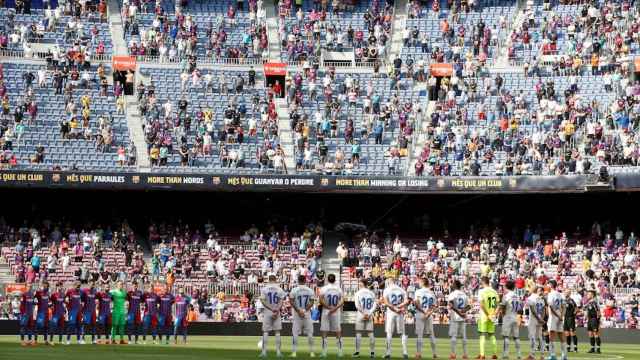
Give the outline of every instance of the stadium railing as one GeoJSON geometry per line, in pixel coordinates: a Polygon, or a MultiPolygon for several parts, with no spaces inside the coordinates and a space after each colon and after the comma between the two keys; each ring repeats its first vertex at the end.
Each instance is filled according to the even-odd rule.
{"type": "MultiPolygon", "coordinates": [[[[198,58],[197,60],[198,64],[205,65],[235,65],[239,66],[258,65],[262,65],[270,61],[268,59],[260,58],[217,58],[213,59],[207,58],[198,58]]],[[[142,55],[138,55],[136,58],[137,62],[143,63],[147,63],[176,64],[180,64],[180,59],[172,60],[168,59],[168,57],[162,61],[160,61],[160,56],[142,55]]]]}
{"type": "MultiPolygon", "coordinates": [[[[34,51],[31,57],[25,55],[24,50],[0,49],[0,56],[10,58],[18,58],[35,59],[42,60],[46,58],[48,52],[34,51]]],[[[89,58],[90,61],[101,61],[110,62],[112,59],[112,54],[91,54],[89,58]]]]}
{"type": "Polygon", "coordinates": [[[611,292],[617,296],[632,295],[640,295],[640,289],[638,288],[613,288],[612,287],[611,292]]]}

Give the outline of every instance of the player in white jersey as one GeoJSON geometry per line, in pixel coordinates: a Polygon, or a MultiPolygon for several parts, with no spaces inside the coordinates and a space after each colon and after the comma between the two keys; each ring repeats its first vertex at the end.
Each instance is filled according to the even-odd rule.
{"type": "Polygon", "coordinates": [[[335,274],[329,274],[327,277],[328,284],[323,287],[320,291],[320,302],[322,306],[322,311],[320,329],[322,337],[322,357],[326,357],[328,345],[327,340],[327,336],[329,332],[335,333],[337,338],[338,352],[338,356],[341,357],[343,352],[343,348],[341,326],[341,312],[344,301],[343,293],[340,287],[335,284],[336,280],[335,274]]]}
{"type": "Polygon", "coordinates": [[[547,304],[549,313],[548,328],[550,335],[550,346],[549,351],[550,353],[549,360],[555,360],[556,358],[555,346],[554,341],[559,339],[561,350],[561,356],[563,360],[567,359],[566,343],[564,333],[564,318],[566,306],[564,295],[557,290],[557,282],[554,280],[550,280],[549,283],[551,290],[547,296],[547,304]]]}
{"type": "Polygon", "coordinates": [[[355,326],[356,333],[355,346],[355,352],[352,357],[359,357],[362,339],[362,333],[367,332],[369,337],[370,353],[371,358],[375,358],[375,344],[373,316],[377,306],[376,295],[368,287],[368,282],[365,278],[361,278],[359,284],[359,289],[355,296],[355,305],[357,310],[355,326]]]}
{"type": "Polygon", "coordinates": [[[417,350],[416,355],[416,359],[422,358],[423,341],[423,337],[426,333],[430,338],[430,344],[434,360],[437,356],[436,349],[436,340],[433,327],[433,315],[437,308],[435,295],[429,287],[428,279],[426,277],[420,279],[420,288],[415,291],[414,302],[416,310],[415,321],[415,328],[417,339],[416,344],[417,350]]]}
{"type": "Polygon", "coordinates": [[[500,305],[500,313],[502,316],[502,334],[504,339],[503,354],[503,359],[508,359],[509,349],[509,342],[511,338],[514,341],[518,360],[521,359],[521,350],[519,336],[519,330],[518,315],[522,313],[523,307],[523,300],[514,292],[515,286],[514,280],[508,280],[505,285],[507,291],[503,296],[500,305]]]}
{"type": "Polygon", "coordinates": [[[311,358],[315,356],[313,350],[313,326],[310,311],[314,303],[315,294],[313,290],[306,285],[306,279],[305,275],[298,275],[298,285],[290,291],[289,298],[293,309],[292,340],[292,352],[291,357],[296,357],[298,341],[298,337],[304,332],[307,336],[310,354],[311,358]]]}
{"type": "Polygon", "coordinates": [[[276,340],[276,349],[278,358],[281,356],[281,337],[280,333],[282,328],[281,313],[281,309],[283,305],[286,294],[279,285],[275,274],[271,273],[268,276],[268,282],[261,290],[260,300],[264,307],[262,328],[263,332],[263,336],[261,345],[262,349],[260,357],[267,357],[267,348],[269,333],[274,331],[276,340]]]}
{"type": "Polygon", "coordinates": [[[449,335],[451,339],[451,352],[450,359],[456,359],[456,345],[458,336],[462,336],[463,354],[463,359],[468,359],[467,343],[466,324],[465,322],[470,305],[468,297],[461,289],[462,286],[459,280],[454,280],[452,286],[453,291],[448,295],[447,299],[449,306],[451,317],[449,328],[449,335]]]}
{"type": "Polygon", "coordinates": [[[401,338],[403,350],[403,356],[406,360],[408,357],[407,344],[407,336],[405,330],[405,313],[409,300],[407,296],[406,291],[397,285],[395,280],[390,277],[387,281],[383,295],[382,301],[387,306],[385,323],[386,339],[386,352],[385,359],[390,359],[392,350],[392,340],[394,333],[394,331],[401,335],[401,338]]]}
{"type": "Polygon", "coordinates": [[[541,286],[537,286],[536,290],[527,299],[526,305],[529,312],[528,330],[528,334],[530,342],[530,351],[527,360],[534,360],[536,351],[540,351],[540,360],[544,359],[543,354],[544,349],[543,330],[544,321],[546,310],[546,303],[544,297],[544,288],[541,286]]]}

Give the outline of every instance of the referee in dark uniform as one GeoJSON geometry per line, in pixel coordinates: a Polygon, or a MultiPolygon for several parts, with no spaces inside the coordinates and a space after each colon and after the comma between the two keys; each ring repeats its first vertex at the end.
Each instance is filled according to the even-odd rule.
{"type": "Polygon", "coordinates": [[[586,314],[587,320],[587,329],[588,335],[590,339],[591,348],[589,353],[601,353],[600,347],[601,343],[600,334],[600,307],[597,300],[595,290],[591,290],[587,292],[588,296],[588,303],[585,305],[584,310],[586,314]]]}
{"type": "Polygon", "coordinates": [[[567,351],[571,353],[572,349],[571,346],[573,341],[573,351],[576,352],[578,351],[576,330],[576,315],[578,308],[578,306],[571,296],[572,294],[571,289],[567,289],[565,293],[566,298],[565,301],[566,306],[565,311],[564,325],[564,329],[567,345],[567,351]]]}

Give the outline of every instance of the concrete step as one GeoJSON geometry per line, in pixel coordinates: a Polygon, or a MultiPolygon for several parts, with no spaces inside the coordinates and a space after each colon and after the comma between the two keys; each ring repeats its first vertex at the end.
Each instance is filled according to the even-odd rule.
{"type": "MultiPolygon", "coordinates": [[[[424,144],[425,136],[422,122],[418,122],[416,125],[414,140],[415,138],[416,140],[412,145],[409,151],[407,166],[406,172],[407,176],[415,176],[415,169],[414,165],[416,160],[419,155],[424,144]]],[[[431,119],[431,113],[435,110],[436,106],[436,101],[430,101],[427,106],[423,119],[431,119]]]]}
{"type": "Polygon", "coordinates": [[[146,172],[150,171],[150,160],[147,151],[147,146],[142,126],[143,124],[138,108],[137,96],[126,96],[126,109],[128,129],[132,140],[136,147],[136,155],[140,172],[146,172]]]}
{"type": "Polygon", "coordinates": [[[277,2],[274,0],[265,0],[263,4],[265,10],[268,40],[269,44],[269,59],[273,61],[280,61],[281,57],[281,43],[279,37],[279,33],[278,16],[276,4],[277,2]]]}
{"type": "Polygon", "coordinates": [[[406,28],[407,14],[407,0],[398,0],[395,2],[394,15],[394,22],[392,26],[392,33],[390,49],[388,48],[387,61],[391,63],[396,57],[400,56],[403,44],[402,39],[402,31],[406,28]]]}
{"type": "Polygon", "coordinates": [[[128,55],[127,45],[124,39],[124,31],[119,9],[119,5],[117,0],[109,0],[107,5],[108,11],[108,17],[110,25],[111,34],[113,45],[114,55],[128,55]]]}

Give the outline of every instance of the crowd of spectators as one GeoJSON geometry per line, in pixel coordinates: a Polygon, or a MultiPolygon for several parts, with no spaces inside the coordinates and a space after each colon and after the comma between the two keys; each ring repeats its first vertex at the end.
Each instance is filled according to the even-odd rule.
{"type": "Polygon", "coordinates": [[[115,281],[119,279],[132,280],[144,275],[142,249],[136,242],[133,232],[126,221],[108,226],[88,224],[78,226],[66,221],[57,221],[45,220],[39,223],[29,224],[26,220],[20,227],[2,221],[0,223],[0,236],[3,244],[15,244],[11,247],[3,247],[3,256],[10,264],[17,283],[27,282],[31,283],[52,278],[62,281],[78,280],[85,284],[92,280],[101,283],[115,281]]]}
{"type": "Polygon", "coordinates": [[[312,6],[302,6],[292,0],[280,0],[278,4],[279,16],[279,31],[283,52],[289,61],[301,61],[320,57],[323,50],[334,51],[353,51],[356,61],[361,61],[382,63],[387,55],[391,41],[391,34],[393,19],[393,1],[375,0],[359,2],[356,6],[352,1],[345,0],[321,1],[313,1],[312,6]]]}
{"type": "MultiPolygon", "coordinates": [[[[418,96],[408,85],[403,85],[400,76],[400,69],[393,68],[388,75],[380,78],[337,73],[335,67],[328,68],[324,73],[320,73],[310,66],[286,79],[285,90],[289,104],[289,115],[296,153],[296,166],[299,171],[312,171],[330,174],[350,174],[357,170],[361,163],[363,146],[376,145],[374,152],[384,156],[389,175],[397,175],[401,173],[401,159],[407,156],[409,144],[412,139],[416,118],[422,111],[422,107],[414,103],[418,96]],[[329,146],[336,142],[344,146],[329,146]]],[[[375,155],[370,152],[367,161],[371,164],[375,164],[375,155]]]]}
{"type": "MultiPolygon", "coordinates": [[[[3,153],[3,163],[10,167],[18,164],[19,160],[13,152],[15,145],[24,145],[21,141],[27,133],[44,125],[52,119],[42,119],[38,117],[41,106],[47,107],[50,100],[64,99],[64,112],[59,123],[59,134],[65,145],[74,140],[93,140],[95,151],[104,153],[117,151],[119,164],[135,165],[135,148],[131,142],[126,150],[113,129],[113,115],[118,109],[99,109],[107,111],[95,111],[93,106],[96,99],[91,96],[99,88],[99,95],[105,98],[110,95],[114,94],[121,98],[123,89],[117,83],[112,90],[107,79],[107,69],[102,63],[93,68],[87,60],[79,60],[67,54],[57,59],[47,53],[47,67],[31,68],[18,68],[22,83],[11,82],[7,84],[0,78],[0,97],[2,101],[2,120],[0,124],[0,135],[3,153]],[[41,93],[52,92],[55,98],[44,100],[41,93]]],[[[35,164],[44,163],[47,149],[44,144],[38,144],[28,161],[35,164]]]]}
{"type": "Polygon", "coordinates": [[[161,0],[155,2],[136,0],[123,0],[122,13],[124,24],[125,37],[129,36],[128,47],[130,55],[157,57],[160,62],[182,62],[195,58],[216,60],[217,59],[227,59],[266,58],[268,50],[268,40],[266,30],[265,12],[262,5],[262,0],[248,0],[248,9],[244,10],[244,1],[240,1],[233,5],[231,1],[220,2],[229,6],[224,11],[196,12],[190,13],[189,1],[175,1],[175,8],[164,9],[161,0]]]}
{"type": "Polygon", "coordinates": [[[156,244],[152,261],[152,273],[155,277],[171,273],[179,278],[190,279],[194,272],[204,273],[210,281],[221,284],[232,283],[256,283],[270,272],[276,273],[287,283],[295,282],[295,276],[291,276],[291,271],[306,271],[310,277],[314,277],[319,265],[318,261],[322,255],[322,226],[314,224],[308,225],[301,234],[289,232],[286,226],[279,231],[272,225],[268,225],[261,232],[254,224],[236,240],[222,237],[217,233],[213,225],[209,222],[202,227],[191,227],[186,224],[153,223],[149,228],[149,242],[156,244]]]}
{"type": "MultiPolygon", "coordinates": [[[[448,315],[446,297],[450,290],[451,283],[455,278],[462,281],[465,291],[473,298],[480,286],[478,274],[489,277],[494,288],[501,290],[508,279],[515,281],[518,294],[524,297],[531,293],[536,285],[545,286],[549,280],[554,279],[563,287],[571,289],[580,307],[586,299],[585,292],[592,289],[597,292],[602,311],[603,327],[638,328],[640,285],[640,272],[639,243],[633,232],[627,234],[618,226],[613,234],[603,233],[603,226],[596,222],[589,233],[582,233],[578,230],[570,236],[565,233],[549,237],[540,227],[534,228],[527,226],[522,235],[517,237],[515,242],[510,242],[501,229],[487,227],[471,233],[468,239],[450,239],[446,234],[442,237],[410,242],[389,236],[381,237],[375,233],[363,234],[349,243],[340,243],[337,252],[343,263],[343,284],[349,288],[351,279],[364,277],[380,292],[384,286],[384,279],[390,277],[399,278],[402,287],[411,292],[416,289],[418,276],[428,275],[441,308],[437,318],[440,323],[448,323],[448,315]]],[[[584,318],[578,315],[578,323],[583,324],[584,318]]],[[[412,321],[411,311],[408,320],[412,321]]]]}
{"type": "MultiPolygon", "coordinates": [[[[272,224],[268,224],[263,228],[252,225],[237,239],[226,238],[219,235],[214,225],[209,221],[203,225],[193,227],[180,222],[175,224],[153,223],[149,226],[149,240],[154,248],[154,253],[150,264],[152,280],[163,279],[171,286],[185,286],[195,297],[202,321],[255,321],[262,306],[256,297],[259,287],[265,282],[268,273],[275,273],[283,287],[288,289],[294,285],[299,275],[305,275],[311,284],[325,277],[321,266],[323,229],[321,225],[312,223],[304,227],[300,234],[291,232],[285,227],[280,228],[272,224]]],[[[283,314],[288,314],[288,307],[283,310],[283,314]]]]}
{"type": "Polygon", "coordinates": [[[485,68],[490,64],[488,60],[499,56],[498,50],[504,40],[511,19],[506,18],[512,11],[504,12],[492,10],[492,5],[501,10],[501,7],[515,9],[512,3],[496,1],[492,4],[478,3],[474,1],[447,1],[443,10],[439,1],[427,2],[416,0],[407,1],[408,22],[402,33],[403,49],[407,53],[406,59],[412,62],[424,62],[425,58],[430,62],[463,62],[474,68],[485,68]],[[439,28],[435,31],[430,27],[423,27],[432,23],[439,28]],[[471,14],[481,14],[477,17],[472,17],[471,14]]]}
{"type": "Polygon", "coordinates": [[[15,7],[11,9],[2,9],[3,22],[0,28],[0,49],[5,49],[21,51],[25,57],[40,57],[43,55],[34,51],[33,43],[44,43],[51,39],[56,45],[53,52],[54,56],[61,57],[65,54],[71,55],[78,59],[89,59],[109,54],[111,45],[110,34],[106,25],[107,1],[92,1],[64,0],[58,2],[58,6],[51,9],[49,1],[45,1],[42,9],[31,9],[29,1],[17,1],[15,7]]]}
{"type": "Polygon", "coordinates": [[[184,65],[177,80],[181,83],[179,100],[175,101],[178,90],[165,88],[157,91],[153,79],[147,85],[140,83],[137,89],[140,112],[143,116],[145,136],[152,166],[174,165],[170,163],[171,154],[179,154],[180,166],[193,166],[208,165],[210,156],[217,156],[221,166],[230,168],[259,167],[262,172],[272,168],[277,172],[286,172],[285,154],[279,140],[278,123],[278,115],[273,92],[267,91],[263,93],[256,88],[256,72],[253,67],[246,72],[200,71],[195,61],[184,65]],[[201,93],[218,95],[229,101],[224,108],[218,107],[210,102],[198,100],[201,93]],[[255,154],[246,153],[245,143],[258,143],[255,154]],[[254,94],[249,98],[242,98],[245,93],[254,94]]]}

